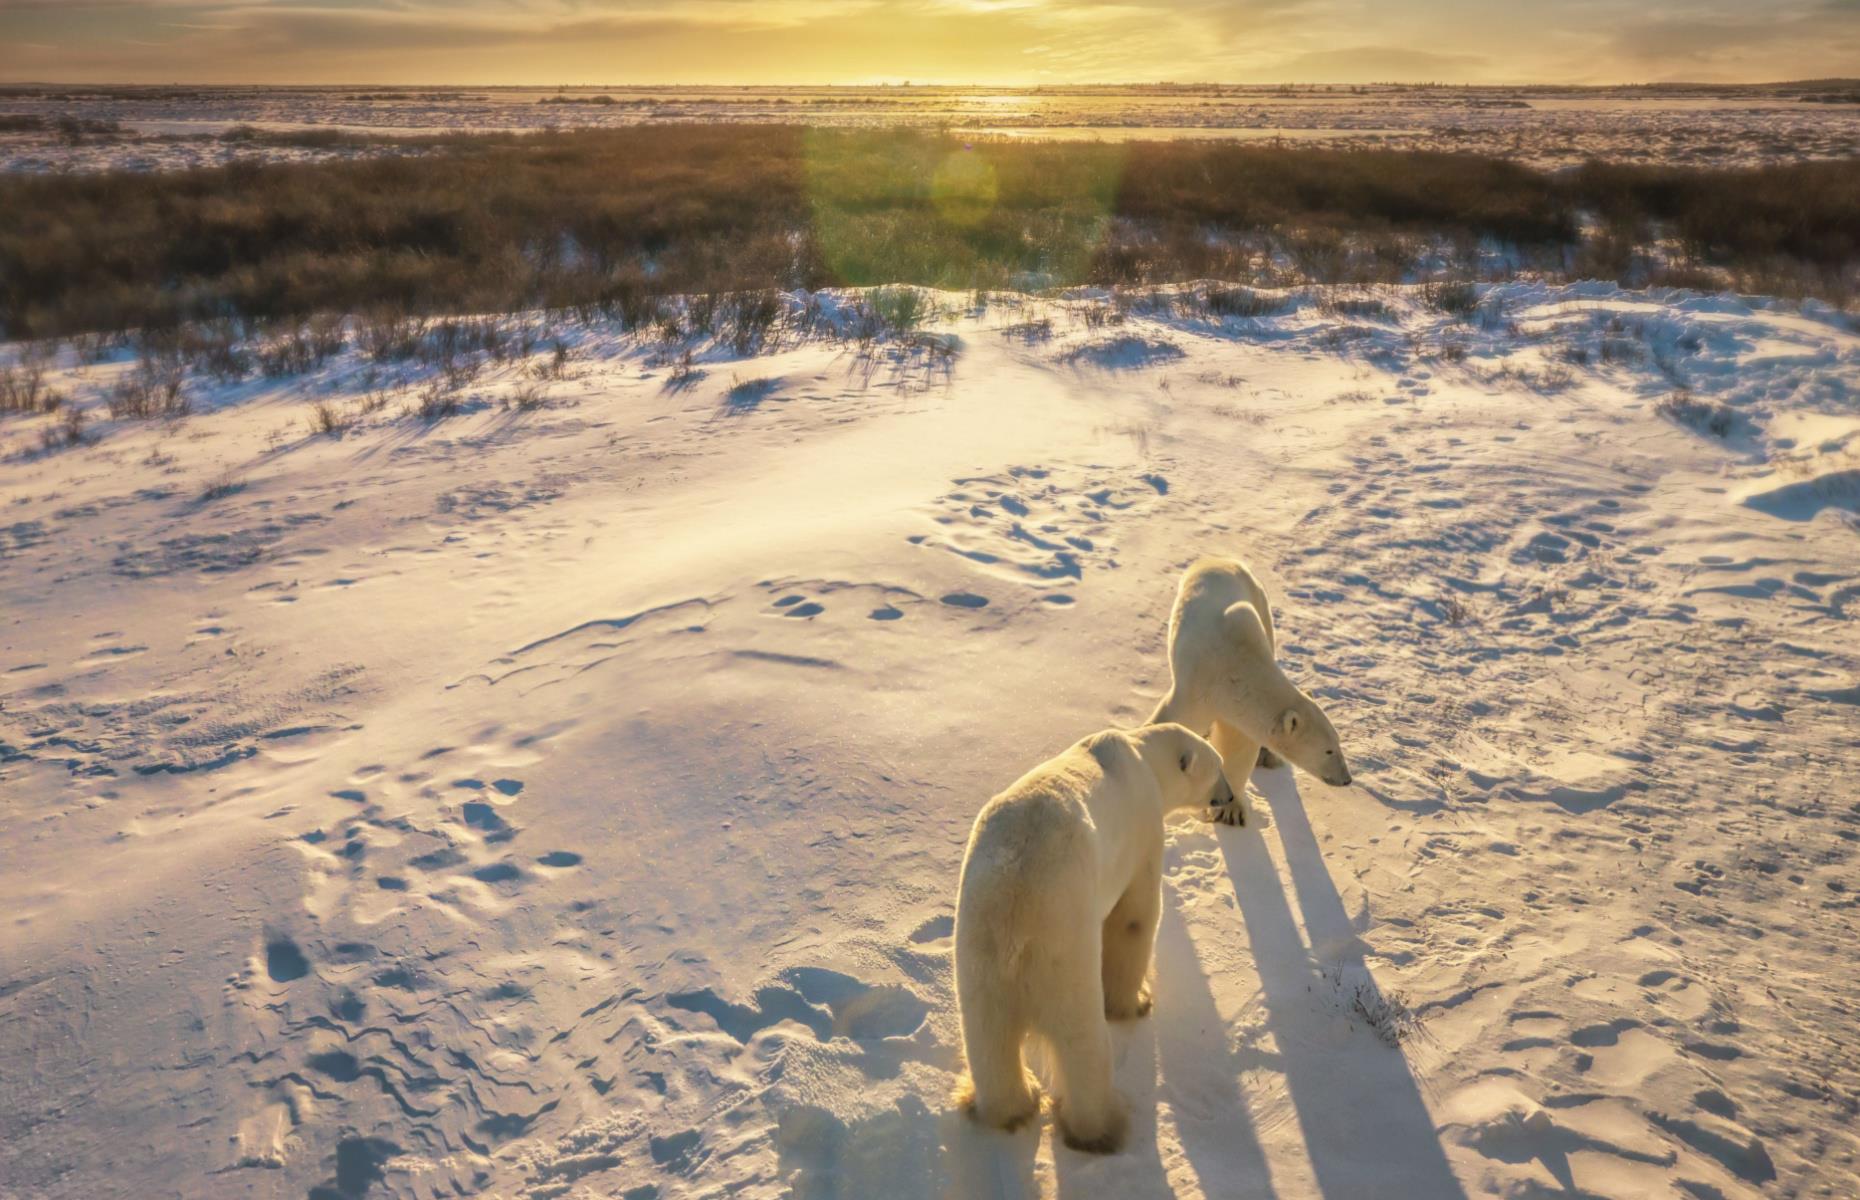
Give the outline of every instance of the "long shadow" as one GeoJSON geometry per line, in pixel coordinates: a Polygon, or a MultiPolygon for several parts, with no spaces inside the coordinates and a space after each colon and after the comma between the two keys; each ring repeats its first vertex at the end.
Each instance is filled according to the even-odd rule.
{"type": "Polygon", "coordinates": [[[776,1139],[783,1174],[787,1176],[792,1200],[866,1200],[875,1196],[894,1200],[1039,1200],[1041,1191],[1033,1170],[1041,1135],[1039,1127],[1012,1135],[981,1128],[954,1110],[932,1110],[920,1097],[906,1096],[893,1108],[848,1124],[822,1107],[798,1105],[781,1114],[776,1139]]]}
{"type": "Polygon", "coordinates": [[[1153,957],[1155,1010],[1148,1018],[1113,1028],[1119,1055],[1115,1082],[1130,1111],[1130,1137],[1124,1153],[1105,1160],[1078,1154],[1056,1144],[1053,1153],[1059,1200],[1149,1200],[1175,1197],[1159,1144],[1159,1111],[1166,1099],[1182,1154],[1198,1180],[1200,1195],[1221,1200],[1277,1200],[1272,1177],[1239,1082],[1248,1069],[1277,1066],[1269,1055],[1229,1049],[1226,1027],[1173,888],[1167,886],[1153,957]]]}
{"type": "Polygon", "coordinates": [[[733,385],[725,394],[719,405],[718,415],[724,417],[745,416],[755,412],[766,399],[780,391],[782,386],[782,380],[765,378],[751,380],[733,385]]]}
{"type": "Polygon", "coordinates": [[[1059,1200],[1167,1200],[1175,1195],[1158,1145],[1160,1102],[1168,1100],[1182,1152],[1197,1177],[1200,1194],[1222,1200],[1276,1200],[1271,1174],[1238,1081],[1249,1067],[1277,1065],[1254,1052],[1234,1053],[1227,1045],[1226,1029],[1173,890],[1165,898],[1154,955],[1156,1008],[1151,1017],[1113,1030],[1120,1055],[1115,1080],[1130,1113],[1130,1137],[1124,1152],[1105,1160],[1077,1154],[1055,1143],[1053,1156],[1059,1200]]]}
{"type": "Polygon", "coordinates": [[[1157,1138],[1156,1038],[1153,1018],[1113,1027],[1114,1084],[1130,1120],[1126,1142],[1120,1153],[1110,1156],[1087,1155],[1067,1148],[1054,1118],[1047,1120],[1058,1200],[1097,1200],[1114,1195],[1122,1200],[1174,1200],[1161,1159],[1157,1138]]]}
{"type": "Polygon", "coordinates": [[[1257,771],[1253,782],[1266,794],[1313,950],[1306,946],[1261,832],[1223,829],[1219,842],[1245,921],[1268,1008],[1268,1019],[1317,1183],[1325,1200],[1464,1200],[1465,1193],[1449,1167],[1433,1122],[1403,1053],[1360,1026],[1341,1036],[1345,1014],[1356,995],[1370,1006],[1381,997],[1364,961],[1363,950],[1327,870],[1289,770],[1257,771]]]}
{"type": "Polygon", "coordinates": [[[1173,888],[1166,895],[1155,951],[1157,1011],[1154,1017],[1162,1075],[1170,1087],[1176,1127],[1181,1144],[1206,1196],[1270,1200],[1277,1194],[1239,1082],[1253,1055],[1237,1055],[1227,1048],[1225,1027],[1206,974],[1202,971],[1173,888]]]}
{"type": "MultiPolygon", "coordinates": [[[[956,1197],[975,1197],[979,1200],[1038,1200],[1041,1190],[1034,1177],[1034,1162],[1040,1143],[1039,1127],[1010,1135],[980,1129],[959,1114],[949,1113],[939,1122],[944,1156],[943,1171],[949,1189],[940,1193],[939,1200],[952,1200],[956,1197]]],[[[902,1195],[882,1189],[862,1195],[902,1195]]]]}

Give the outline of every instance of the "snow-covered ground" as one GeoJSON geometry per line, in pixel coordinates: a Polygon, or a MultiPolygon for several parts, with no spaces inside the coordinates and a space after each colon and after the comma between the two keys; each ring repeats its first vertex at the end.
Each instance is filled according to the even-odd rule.
{"type": "MultiPolygon", "coordinates": [[[[1157,304],[947,295],[921,334],[869,342],[792,332],[753,358],[565,324],[566,377],[546,379],[550,343],[467,384],[462,414],[431,422],[401,413],[422,380],[346,353],[306,377],[196,387],[196,413],[179,423],[92,423],[86,446],[39,452],[40,416],[0,425],[0,1193],[10,1198],[133,1196],[892,1197],[1659,1197],[1852,1196],[1860,1187],[1855,846],[1860,839],[1860,335],[1830,310],[1693,294],[1504,284],[1464,323],[1395,288],[1368,305],[1301,293],[1277,316],[1220,320],[1157,304]],[[1286,664],[1340,726],[1358,782],[1337,790],[1280,769],[1257,776],[1259,828],[1173,827],[1152,1017],[1116,1031],[1117,1081],[1134,1118],[1128,1151],[1100,1160],[1056,1147],[1049,1123],[1014,1137],[976,1129],[946,1109],[958,1047],[949,975],[954,882],[970,820],[990,793],[1089,730],[1142,720],[1166,684],[1163,629],[1176,574],[1209,551],[1245,555],[1274,590],[1286,664]],[[307,430],[319,400],[354,418],[340,437],[307,430]],[[540,408],[499,403],[533,386],[540,408]]],[[[66,350],[50,380],[84,404],[128,364],[77,365],[66,350]]]]}
{"type": "Polygon", "coordinates": [[[55,129],[0,134],[0,171],[167,170],[254,158],[299,160],[398,151],[393,147],[293,147],[218,140],[234,127],[406,135],[723,122],[803,124],[820,127],[948,129],[974,136],[1101,139],[1210,137],[1324,146],[1441,150],[1501,156],[1552,168],[1591,160],[1724,166],[1860,155],[1860,104],[1817,102],[1812,86],[1642,89],[1360,87],[1324,89],[1210,86],[1194,87],[1117,86],[1038,89],[951,87],[638,88],[403,90],[340,88],[25,88],[0,97],[0,116],[118,122],[123,136],[67,139],[55,129]]]}

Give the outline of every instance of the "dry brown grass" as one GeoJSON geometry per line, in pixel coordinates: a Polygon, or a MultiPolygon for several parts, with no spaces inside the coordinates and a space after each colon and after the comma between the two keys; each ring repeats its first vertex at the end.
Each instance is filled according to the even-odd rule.
{"type": "MultiPolygon", "coordinates": [[[[1426,255],[1446,253],[1454,274],[1473,269],[1481,244],[1506,244],[1544,269],[1623,279],[1752,282],[1787,293],[1850,297],[1860,260],[1860,160],[1723,171],[1605,166],[1554,176],[1500,160],[1438,153],[1322,150],[1193,141],[1120,144],[975,142],[924,132],[684,125],[440,139],[418,156],[231,167],[170,173],[0,177],[0,325],[7,336],[43,336],[227,318],[250,323],[364,312],[357,340],[380,361],[413,357],[426,339],[420,314],[547,307],[613,314],[633,328],[657,323],[664,295],[714,294],[697,323],[748,353],[781,321],[774,289],[832,285],[924,285],[978,292],[1087,283],[1132,286],[1215,278],[1256,286],[1412,279],[1426,255]],[[1584,234],[1583,213],[1602,219],[1584,234]]],[[[261,369],[287,373],[320,351],[287,328],[261,369]]],[[[1251,316],[1261,296],[1239,288],[1206,293],[1210,313],[1251,316]]],[[[882,315],[907,328],[911,313],[882,315]]]]}
{"type": "Polygon", "coordinates": [[[442,377],[429,381],[417,394],[410,414],[428,423],[456,416],[463,411],[463,402],[456,390],[442,377]]]}
{"type": "Polygon", "coordinates": [[[190,403],[184,391],[185,367],[180,360],[160,353],[146,351],[135,367],[110,390],[106,400],[110,415],[115,419],[166,419],[186,415],[190,409],[190,403]]]}
{"type": "Polygon", "coordinates": [[[63,402],[63,397],[46,383],[46,363],[42,357],[29,357],[19,362],[0,368],[0,413],[30,414],[55,411],[63,402]]]}
{"type": "Polygon", "coordinates": [[[286,323],[282,330],[261,344],[256,353],[256,362],[260,371],[268,377],[281,377],[305,373],[314,369],[339,353],[346,343],[342,320],[328,315],[320,315],[307,320],[298,320],[286,323]]]}
{"type": "Polygon", "coordinates": [[[213,503],[243,491],[247,485],[246,480],[229,468],[209,481],[200,494],[199,500],[202,504],[213,503]]]}
{"type": "Polygon", "coordinates": [[[319,401],[313,407],[308,422],[312,434],[324,436],[339,436],[348,430],[354,422],[353,416],[344,412],[335,403],[328,401],[319,401]]]}
{"type": "Polygon", "coordinates": [[[1692,429],[1721,439],[1729,437],[1736,429],[1738,422],[1736,410],[1720,401],[1699,398],[1680,388],[1656,404],[1656,411],[1665,417],[1692,429]]]}
{"type": "Polygon", "coordinates": [[[39,433],[41,453],[52,453],[58,450],[84,445],[89,439],[86,430],[89,418],[85,410],[75,407],[66,407],[60,415],[57,421],[42,428],[39,433]]]}

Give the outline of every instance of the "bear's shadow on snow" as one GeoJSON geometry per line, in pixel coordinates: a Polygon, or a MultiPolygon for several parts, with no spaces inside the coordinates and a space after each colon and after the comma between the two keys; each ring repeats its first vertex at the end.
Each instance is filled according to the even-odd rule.
{"type": "Polygon", "coordinates": [[[849,1123],[822,1107],[801,1104],[782,1112],[775,1135],[782,1173],[788,1180],[793,1200],[860,1200],[880,1196],[892,1200],[942,1200],[946,1197],[988,1197],[997,1200],[1037,1200],[1041,1192],[1033,1173],[1039,1138],[1026,1132],[1010,1135],[980,1127],[952,1108],[933,1111],[919,1096],[905,1095],[892,1109],[849,1123]]]}
{"type": "Polygon", "coordinates": [[[1167,1100],[1179,1144],[1205,1195],[1273,1200],[1276,1191],[1239,1082],[1248,1071],[1275,1065],[1269,1055],[1229,1050],[1211,982],[1202,969],[1174,890],[1167,890],[1154,953],[1155,1014],[1135,1023],[1114,1025],[1117,1091],[1126,1104],[1130,1124],[1126,1145],[1119,1154],[1104,1158],[1074,1153],[1054,1144],[1053,1159],[1059,1200],[1093,1200],[1110,1195],[1125,1200],[1169,1200],[1177,1194],[1160,1156],[1158,1129],[1160,1108],[1167,1100]]]}
{"type": "MultiPolygon", "coordinates": [[[[1341,1041],[1334,1036],[1338,1010],[1313,1001],[1335,991],[1335,979],[1350,979],[1371,1007],[1381,997],[1364,958],[1364,950],[1329,873],[1289,768],[1255,772],[1253,782],[1267,797],[1309,943],[1301,933],[1260,830],[1221,830],[1220,845],[1245,924],[1267,1007],[1267,1021],[1320,1191],[1327,1200],[1341,1200],[1366,1193],[1464,1200],[1466,1194],[1449,1167],[1435,1127],[1403,1052],[1363,1027],[1341,1041]]],[[[1160,943],[1169,936],[1167,916],[1160,943]]]]}

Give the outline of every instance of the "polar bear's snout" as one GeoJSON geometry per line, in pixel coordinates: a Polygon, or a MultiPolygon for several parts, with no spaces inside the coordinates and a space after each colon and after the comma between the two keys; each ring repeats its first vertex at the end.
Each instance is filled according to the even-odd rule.
{"type": "Polygon", "coordinates": [[[1218,808],[1233,804],[1236,800],[1236,796],[1223,770],[1217,778],[1214,789],[1209,800],[1209,807],[1218,808]]]}

